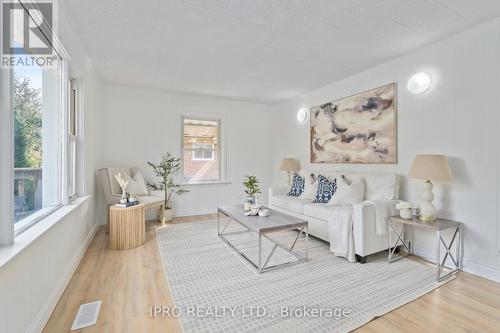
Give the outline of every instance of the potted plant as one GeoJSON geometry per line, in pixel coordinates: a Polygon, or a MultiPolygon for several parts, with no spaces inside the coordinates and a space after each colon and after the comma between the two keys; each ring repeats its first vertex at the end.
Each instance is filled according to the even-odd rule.
{"type": "Polygon", "coordinates": [[[247,195],[247,201],[248,201],[256,205],[257,203],[257,194],[262,192],[260,190],[259,180],[254,176],[249,175],[244,178],[243,184],[246,188],[245,192],[247,195]]]}
{"type": "Polygon", "coordinates": [[[175,157],[170,153],[162,155],[159,163],[157,164],[151,162],[147,162],[148,165],[152,167],[155,174],[159,179],[159,183],[148,183],[148,186],[154,190],[164,191],[164,202],[161,209],[162,224],[172,220],[173,216],[172,209],[172,205],[173,195],[180,195],[189,191],[184,188],[178,183],[173,180],[173,176],[179,172],[181,167],[180,158],[175,157]]]}

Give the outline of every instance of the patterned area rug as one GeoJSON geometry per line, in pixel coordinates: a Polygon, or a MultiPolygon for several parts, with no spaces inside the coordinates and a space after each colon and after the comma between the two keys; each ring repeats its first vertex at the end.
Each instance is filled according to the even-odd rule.
{"type": "MultiPolygon", "coordinates": [[[[260,274],[225,243],[217,237],[217,223],[213,221],[166,225],[156,230],[157,240],[176,307],[172,309],[179,318],[185,333],[198,332],[348,332],[431,291],[441,285],[435,282],[435,269],[406,258],[388,265],[385,255],[366,264],[351,263],[330,254],[328,244],[313,237],[309,238],[309,261],[265,272],[260,274]]],[[[247,255],[255,257],[257,252],[257,235],[246,233],[230,238],[238,247],[245,249],[247,255]]],[[[296,230],[272,234],[280,242],[291,244],[297,235],[296,230]]],[[[271,264],[289,261],[292,257],[285,251],[276,251],[271,264]]],[[[263,244],[264,257],[272,250],[272,243],[266,240],[263,244]]],[[[305,241],[302,237],[296,246],[298,250],[303,249],[305,241]]],[[[228,231],[240,228],[231,226],[228,231]]]]}

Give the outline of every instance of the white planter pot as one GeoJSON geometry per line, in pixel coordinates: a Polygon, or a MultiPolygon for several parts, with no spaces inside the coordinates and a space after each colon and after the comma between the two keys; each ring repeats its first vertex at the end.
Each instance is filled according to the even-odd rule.
{"type": "Polygon", "coordinates": [[[162,224],[166,224],[164,223],[169,222],[173,219],[173,210],[171,209],[163,209],[163,207],[161,213],[162,217],[161,218],[162,224]]]}

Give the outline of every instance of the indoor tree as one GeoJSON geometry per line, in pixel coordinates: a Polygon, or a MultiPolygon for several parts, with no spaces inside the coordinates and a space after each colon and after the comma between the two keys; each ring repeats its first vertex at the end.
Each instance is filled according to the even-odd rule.
{"type": "Polygon", "coordinates": [[[177,182],[173,179],[175,175],[177,175],[181,167],[181,159],[173,156],[171,153],[166,153],[161,156],[160,162],[156,164],[151,162],[146,163],[151,166],[155,174],[159,178],[159,182],[155,183],[148,183],[148,186],[154,190],[164,191],[164,202],[162,208],[162,220],[163,222],[171,220],[172,216],[171,208],[172,208],[173,195],[180,195],[189,191],[184,188],[177,182]]]}

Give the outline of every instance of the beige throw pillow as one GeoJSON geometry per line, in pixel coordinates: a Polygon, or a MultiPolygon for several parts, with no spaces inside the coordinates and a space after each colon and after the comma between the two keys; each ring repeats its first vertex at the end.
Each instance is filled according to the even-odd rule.
{"type": "Polygon", "coordinates": [[[149,193],[146,186],[145,181],[141,173],[138,170],[132,178],[124,173],[123,178],[129,182],[129,184],[127,188],[128,193],[132,196],[147,196],[150,194],[149,193]]]}
{"type": "Polygon", "coordinates": [[[350,205],[364,201],[363,200],[365,190],[364,179],[360,177],[360,178],[353,180],[349,186],[344,176],[338,176],[336,179],[336,184],[337,188],[335,193],[328,203],[328,205],[350,205]]]}
{"type": "Polygon", "coordinates": [[[313,173],[307,170],[300,170],[299,175],[305,179],[305,183],[303,192],[302,193],[299,197],[300,199],[307,200],[313,200],[316,194],[317,190],[317,184],[313,176],[313,173]]]}

